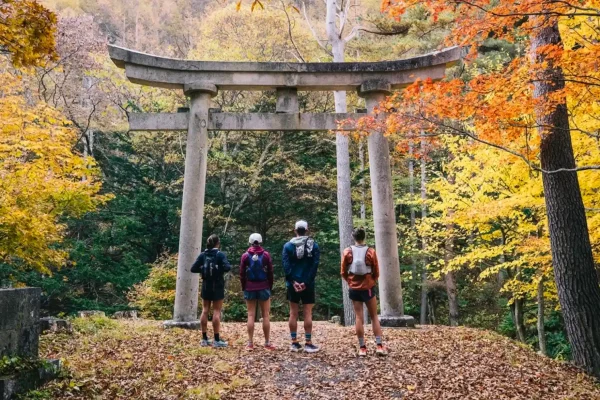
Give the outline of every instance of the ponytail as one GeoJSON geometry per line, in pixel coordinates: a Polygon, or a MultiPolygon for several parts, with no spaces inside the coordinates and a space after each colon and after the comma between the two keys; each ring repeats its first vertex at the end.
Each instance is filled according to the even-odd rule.
{"type": "Polygon", "coordinates": [[[219,237],[215,234],[213,234],[209,236],[206,243],[207,249],[212,249],[218,246],[220,242],[220,241],[219,237]]]}

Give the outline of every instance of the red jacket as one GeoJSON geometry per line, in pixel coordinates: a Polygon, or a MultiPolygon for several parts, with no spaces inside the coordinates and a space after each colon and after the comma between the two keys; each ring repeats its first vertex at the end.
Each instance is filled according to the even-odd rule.
{"type": "Polygon", "coordinates": [[[273,268],[272,259],[269,253],[260,246],[252,246],[242,255],[240,263],[240,277],[242,289],[246,291],[255,291],[267,289],[272,289],[273,283],[273,268]],[[261,282],[247,281],[246,276],[246,269],[248,268],[250,259],[254,254],[258,255],[263,254],[263,263],[267,268],[267,280],[261,282]]]}

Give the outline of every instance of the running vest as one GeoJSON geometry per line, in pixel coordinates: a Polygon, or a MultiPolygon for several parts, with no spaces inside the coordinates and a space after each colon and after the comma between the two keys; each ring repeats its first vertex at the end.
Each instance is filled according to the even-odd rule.
{"type": "Polygon", "coordinates": [[[369,248],[370,247],[366,246],[351,246],[353,261],[349,269],[349,273],[356,275],[364,275],[372,273],[371,267],[366,265],[366,254],[369,248]]]}

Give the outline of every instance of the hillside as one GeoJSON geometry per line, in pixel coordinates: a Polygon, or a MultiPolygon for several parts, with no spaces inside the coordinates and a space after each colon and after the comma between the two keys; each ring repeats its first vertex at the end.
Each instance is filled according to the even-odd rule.
{"type": "MultiPolygon", "coordinates": [[[[39,394],[54,399],[352,399],[360,398],[381,399],[600,399],[600,387],[571,366],[540,356],[508,339],[491,332],[464,328],[426,327],[413,330],[386,330],[385,335],[391,352],[388,358],[377,358],[372,351],[365,360],[355,357],[353,329],[322,322],[316,323],[314,337],[323,350],[315,355],[295,354],[288,352],[287,323],[273,323],[273,341],[278,348],[274,353],[259,349],[249,353],[245,351],[245,324],[225,323],[222,336],[233,346],[218,351],[199,347],[200,333],[195,331],[163,330],[159,322],[95,320],[96,322],[76,321],[78,329],[73,336],[50,334],[42,337],[43,356],[64,358],[70,375],[46,386],[39,394]]],[[[263,334],[257,329],[256,343],[260,343],[263,334]]],[[[369,332],[366,340],[373,342],[369,332]]]]}

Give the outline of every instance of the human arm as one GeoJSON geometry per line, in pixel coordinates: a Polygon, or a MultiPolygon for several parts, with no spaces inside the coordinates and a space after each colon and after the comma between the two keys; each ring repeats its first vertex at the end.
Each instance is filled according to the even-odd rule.
{"type": "Polygon", "coordinates": [[[312,263],[310,271],[308,276],[309,280],[309,283],[312,285],[315,281],[318,268],[320,259],[320,250],[318,245],[315,241],[313,248],[312,255],[312,263]]]}
{"type": "Polygon", "coordinates": [[[374,249],[370,248],[369,251],[371,260],[372,276],[375,281],[377,281],[380,275],[379,266],[377,257],[376,253],[374,249]]]}
{"type": "Polygon", "coordinates": [[[219,252],[220,257],[221,255],[221,260],[220,265],[223,269],[223,273],[226,273],[230,271],[231,269],[231,265],[227,258],[226,254],[222,252],[219,252]]]}
{"type": "Polygon", "coordinates": [[[289,256],[289,253],[287,249],[287,244],[285,244],[283,249],[282,256],[282,262],[285,276],[285,280],[289,282],[292,282],[292,268],[289,256]]]}
{"type": "Polygon", "coordinates": [[[272,291],[274,280],[274,271],[272,259],[270,253],[266,252],[267,270],[267,278],[269,282],[269,287],[272,291]]]}
{"type": "Polygon", "coordinates": [[[246,286],[246,270],[247,266],[246,266],[248,259],[248,254],[244,253],[241,258],[240,265],[240,278],[242,290],[245,290],[246,286]]]}
{"type": "Polygon", "coordinates": [[[201,269],[204,264],[204,253],[201,253],[193,264],[190,270],[190,272],[195,273],[200,273],[201,271],[201,269]]]}
{"type": "Polygon", "coordinates": [[[344,280],[348,281],[349,277],[349,267],[352,262],[352,253],[350,248],[346,248],[343,253],[341,263],[341,276],[342,276],[344,280]]]}

